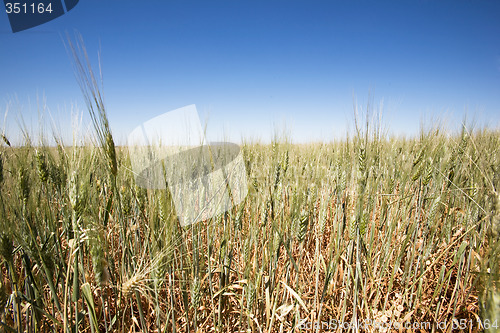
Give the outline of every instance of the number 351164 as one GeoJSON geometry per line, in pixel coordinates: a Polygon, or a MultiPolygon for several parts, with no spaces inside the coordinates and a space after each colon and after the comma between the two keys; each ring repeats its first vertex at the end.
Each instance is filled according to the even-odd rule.
{"type": "Polygon", "coordinates": [[[35,14],[52,13],[52,8],[51,3],[46,4],[42,3],[35,4],[35,3],[28,4],[24,3],[9,3],[5,3],[6,9],[7,14],[35,14]]]}

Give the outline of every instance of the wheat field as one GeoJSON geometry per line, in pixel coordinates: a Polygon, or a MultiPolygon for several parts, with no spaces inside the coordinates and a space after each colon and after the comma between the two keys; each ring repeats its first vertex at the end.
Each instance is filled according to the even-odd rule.
{"type": "Polygon", "coordinates": [[[288,331],[323,322],[354,323],[370,319],[385,322],[447,322],[451,328],[453,318],[467,320],[468,328],[479,330],[479,318],[493,318],[498,302],[498,230],[499,212],[498,183],[500,134],[486,130],[469,133],[465,128],[459,136],[446,136],[437,130],[414,139],[385,139],[367,135],[331,144],[294,145],[283,141],[270,144],[246,144],[242,146],[249,184],[249,192],[244,202],[226,213],[184,228],[179,225],[168,190],[146,190],[135,186],[126,149],[116,148],[107,140],[105,146],[49,147],[30,145],[11,148],[5,136],[1,156],[1,280],[2,326],[8,331],[159,331],[288,331]]]}

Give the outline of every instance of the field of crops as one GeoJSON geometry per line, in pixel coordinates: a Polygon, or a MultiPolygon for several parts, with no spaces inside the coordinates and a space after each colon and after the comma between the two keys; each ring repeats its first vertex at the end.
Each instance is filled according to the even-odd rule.
{"type": "MultiPolygon", "coordinates": [[[[366,321],[423,323],[429,321],[438,332],[437,323],[446,322],[449,330],[453,327],[452,319],[467,320],[467,329],[478,330],[478,318],[492,321],[499,306],[498,286],[499,197],[495,190],[499,186],[500,133],[492,131],[469,132],[465,127],[460,135],[448,136],[435,129],[412,139],[386,139],[365,128],[347,141],[327,144],[293,145],[283,139],[268,145],[248,143],[242,146],[248,179],[249,192],[245,201],[223,215],[182,228],[179,224],[167,190],[146,190],[135,186],[126,149],[115,148],[110,134],[103,128],[103,146],[48,147],[28,143],[20,147],[11,147],[7,137],[3,137],[0,165],[1,274],[0,279],[1,325],[5,331],[85,331],[89,332],[136,331],[164,332],[227,331],[285,331],[322,325],[325,331],[366,321]]],[[[376,331],[388,329],[367,326],[363,330],[376,331]]]]}

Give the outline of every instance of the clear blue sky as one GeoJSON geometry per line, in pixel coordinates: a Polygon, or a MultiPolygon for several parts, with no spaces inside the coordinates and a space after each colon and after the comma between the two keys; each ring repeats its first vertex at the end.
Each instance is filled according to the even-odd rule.
{"type": "Polygon", "coordinates": [[[500,119],[500,1],[326,1],[286,0],[179,1],[82,0],[72,11],[50,22],[23,32],[11,33],[6,13],[0,13],[0,113],[4,113],[8,102],[10,106],[7,122],[1,117],[0,124],[11,137],[18,135],[16,119],[20,112],[28,126],[37,126],[37,98],[44,98],[54,120],[64,133],[69,133],[72,108],[87,114],[64,42],[66,32],[81,32],[95,67],[100,44],[106,104],[114,135],[122,142],[135,126],[161,113],[190,104],[196,104],[201,117],[208,120],[208,136],[218,140],[223,134],[234,142],[243,137],[268,139],[276,129],[288,128],[295,142],[344,136],[348,126],[352,128],[353,93],[360,105],[366,105],[369,95],[376,106],[383,100],[383,117],[391,133],[417,134],[422,119],[428,124],[438,118],[449,122],[450,126],[462,120],[465,111],[480,124],[498,128],[500,119]]]}

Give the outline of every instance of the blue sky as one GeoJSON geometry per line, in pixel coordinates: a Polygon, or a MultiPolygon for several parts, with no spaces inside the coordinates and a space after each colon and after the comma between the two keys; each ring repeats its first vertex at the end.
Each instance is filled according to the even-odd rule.
{"type": "Polygon", "coordinates": [[[11,137],[19,136],[17,120],[21,114],[28,127],[38,128],[37,99],[43,99],[62,135],[68,137],[71,130],[71,112],[77,110],[88,120],[85,107],[72,67],[71,59],[64,45],[66,33],[81,33],[96,70],[97,53],[100,48],[106,106],[114,135],[122,143],[133,128],[145,121],[164,112],[190,104],[196,104],[202,120],[208,120],[208,137],[214,140],[223,137],[238,142],[242,137],[267,140],[277,131],[287,130],[294,142],[340,138],[353,124],[353,99],[364,108],[370,99],[377,108],[382,102],[384,123],[391,133],[411,135],[418,133],[421,123],[428,125],[439,118],[452,128],[463,119],[465,113],[478,124],[498,128],[500,121],[500,1],[322,1],[288,0],[179,1],[82,0],[72,11],[46,24],[18,33],[12,34],[6,13],[0,13],[0,112],[10,109],[5,122],[1,116],[0,124],[11,137]]]}

